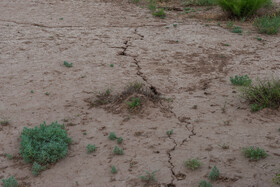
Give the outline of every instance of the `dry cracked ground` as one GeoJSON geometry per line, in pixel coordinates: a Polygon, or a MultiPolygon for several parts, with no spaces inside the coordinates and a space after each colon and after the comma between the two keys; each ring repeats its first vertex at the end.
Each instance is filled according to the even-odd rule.
{"type": "Polygon", "coordinates": [[[230,76],[248,74],[252,79],[279,76],[280,60],[280,37],[260,35],[253,30],[242,35],[235,34],[213,22],[206,25],[207,20],[202,20],[183,17],[169,11],[166,19],[153,18],[149,10],[128,2],[85,0],[24,0],[1,0],[0,5],[0,118],[10,120],[10,125],[0,127],[0,178],[6,178],[14,174],[21,186],[42,187],[82,186],[105,187],[132,187],[146,185],[138,178],[147,171],[159,170],[156,174],[157,183],[152,186],[191,187],[198,186],[199,181],[207,178],[211,168],[215,165],[219,168],[222,177],[212,185],[219,187],[273,187],[272,179],[279,170],[280,149],[278,132],[280,116],[278,111],[266,109],[256,113],[251,113],[248,104],[240,96],[238,88],[231,85],[229,80],[230,76]],[[44,121],[65,123],[70,137],[75,141],[70,147],[68,156],[35,178],[31,173],[31,165],[23,162],[19,155],[19,137],[23,127],[35,127],[44,121]],[[141,81],[155,93],[167,99],[157,104],[152,102],[146,104],[138,114],[131,114],[126,111],[111,112],[102,108],[90,108],[86,100],[109,88],[114,93],[120,93],[130,82],[141,81]],[[269,156],[257,162],[251,162],[242,155],[241,148],[254,145],[265,149],[269,156]],[[124,156],[114,156],[112,151],[117,142],[108,140],[108,134],[113,131],[124,138],[123,144],[124,156]],[[198,158],[203,164],[198,170],[192,171],[184,167],[184,162],[190,158],[198,158]],[[87,154],[86,149],[87,144],[96,144],[98,150],[92,154],[87,154]],[[73,63],[72,69],[63,66],[64,60],[73,63]],[[110,168],[114,164],[119,172],[111,175],[110,168]],[[4,156],[8,153],[14,155],[15,159],[9,160],[4,156]],[[165,132],[172,129],[175,133],[168,137],[165,132]],[[230,145],[228,150],[221,149],[222,144],[230,145]],[[264,42],[257,41],[255,37],[262,37],[264,42]],[[178,26],[172,27],[175,22],[178,26]]]}

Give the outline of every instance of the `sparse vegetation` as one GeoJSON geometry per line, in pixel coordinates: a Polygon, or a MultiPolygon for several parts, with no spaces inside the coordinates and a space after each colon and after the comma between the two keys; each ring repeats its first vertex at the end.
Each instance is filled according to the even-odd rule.
{"type": "Polygon", "coordinates": [[[264,108],[278,108],[280,105],[280,80],[276,80],[272,79],[274,80],[261,81],[259,80],[257,84],[248,86],[249,87],[245,87],[241,90],[243,94],[243,96],[251,105],[251,111],[255,112],[264,108]]]}
{"type": "Polygon", "coordinates": [[[252,80],[248,77],[248,75],[241,76],[235,75],[235,77],[230,77],[230,80],[233,85],[243,86],[247,86],[251,84],[252,80]]]}
{"type": "Polygon", "coordinates": [[[207,180],[201,180],[199,184],[199,187],[212,187],[212,184],[211,183],[206,181],[207,180]]]}
{"type": "Polygon", "coordinates": [[[141,99],[137,97],[133,98],[131,98],[131,101],[127,102],[127,104],[130,109],[134,109],[140,106],[141,99]]]}
{"type": "Polygon", "coordinates": [[[257,161],[263,158],[266,158],[268,156],[266,152],[264,152],[266,151],[258,147],[250,146],[251,147],[247,147],[243,149],[244,156],[247,158],[251,158],[249,159],[251,160],[257,161]]]}
{"type": "Polygon", "coordinates": [[[87,152],[90,153],[97,151],[96,150],[96,146],[94,143],[93,145],[89,144],[87,146],[87,152]]]}
{"type": "Polygon", "coordinates": [[[171,136],[174,132],[173,133],[173,129],[170,130],[166,132],[167,136],[171,136]]]}
{"type": "Polygon", "coordinates": [[[7,159],[11,160],[12,158],[13,160],[13,155],[9,154],[6,154],[7,159]]]}
{"type": "Polygon", "coordinates": [[[155,176],[158,171],[159,170],[156,170],[151,172],[147,171],[146,170],[146,175],[140,176],[140,178],[141,180],[146,182],[147,183],[156,182],[157,180],[156,181],[156,176],[155,176]]]}
{"type": "Polygon", "coordinates": [[[117,146],[116,145],[113,151],[114,154],[117,155],[123,155],[124,154],[123,149],[122,149],[117,146]]]}
{"type": "Polygon", "coordinates": [[[260,33],[271,35],[276,34],[279,32],[280,24],[280,16],[263,16],[265,17],[256,18],[255,22],[254,20],[254,25],[260,33]]]}
{"type": "Polygon", "coordinates": [[[230,15],[235,16],[239,18],[242,18],[247,17],[252,15],[259,9],[268,3],[269,0],[217,0],[217,4],[225,11],[229,13],[230,15]]]}
{"type": "Polygon", "coordinates": [[[37,164],[43,167],[49,164],[56,163],[60,159],[66,157],[68,150],[68,146],[71,141],[67,134],[66,130],[64,129],[64,125],[61,125],[56,122],[54,122],[47,126],[45,122],[38,127],[30,128],[24,127],[23,131],[22,131],[20,139],[21,139],[20,144],[20,153],[26,163],[34,163],[34,168],[38,168],[37,164]]]}
{"type": "Polygon", "coordinates": [[[69,68],[73,66],[73,63],[68,63],[67,61],[63,61],[65,62],[63,63],[65,67],[68,67],[69,68]]]}
{"type": "Polygon", "coordinates": [[[273,179],[272,180],[274,184],[276,184],[280,185],[280,173],[277,173],[273,179]]]}
{"type": "Polygon", "coordinates": [[[211,170],[208,177],[211,181],[215,181],[218,180],[218,179],[220,175],[220,173],[217,167],[215,165],[211,170]]]}
{"type": "Polygon", "coordinates": [[[120,144],[123,142],[123,138],[122,137],[118,137],[117,139],[117,143],[120,144]]]}
{"type": "Polygon", "coordinates": [[[2,179],[3,185],[3,187],[18,187],[18,183],[14,176],[12,176],[7,179],[2,179]]]}
{"type": "Polygon", "coordinates": [[[160,9],[152,13],[153,16],[158,17],[162,19],[164,19],[166,17],[166,13],[165,13],[163,8],[160,9]]]}
{"type": "Polygon", "coordinates": [[[243,34],[241,33],[243,32],[241,27],[235,26],[232,30],[233,33],[243,34]]]}
{"type": "Polygon", "coordinates": [[[201,164],[198,159],[190,159],[186,161],[185,164],[186,167],[192,170],[195,170],[201,166],[201,164]]]}
{"type": "Polygon", "coordinates": [[[190,1],[186,1],[185,0],[184,5],[189,6],[187,5],[198,6],[210,6],[217,5],[217,4],[216,0],[188,0],[190,1]]]}
{"type": "Polygon", "coordinates": [[[110,132],[109,136],[107,137],[111,140],[113,140],[117,139],[117,137],[115,133],[116,132],[110,132]]]}
{"type": "Polygon", "coordinates": [[[117,170],[115,166],[112,166],[111,168],[111,172],[112,174],[116,174],[117,172],[117,170]]]}

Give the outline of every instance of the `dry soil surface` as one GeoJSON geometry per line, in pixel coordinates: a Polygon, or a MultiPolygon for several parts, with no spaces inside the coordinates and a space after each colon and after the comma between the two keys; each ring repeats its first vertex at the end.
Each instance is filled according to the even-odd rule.
{"type": "Polygon", "coordinates": [[[73,187],[77,186],[110,187],[132,187],[146,185],[138,178],[147,171],[159,170],[156,174],[157,183],[152,186],[197,187],[200,180],[205,179],[214,165],[220,170],[221,178],[212,184],[216,187],[273,187],[272,179],[279,170],[280,148],[278,131],[280,118],[279,111],[266,109],[256,113],[251,113],[249,106],[240,96],[238,88],[231,85],[229,78],[237,74],[248,74],[252,79],[278,76],[280,65],[280,36],[271,36],[259,35],[253,28],[244,26],[244,35],[232,33],[224,27],[217,26],[216,22],[208,23],[204,20],[195,19],[178,16],[177,12],[168,12],[168,17],[164,20],[152,17],[151,13],[146,9],[131,3],[90,0],[1,0],[0,5],[0,118],[10,120],[10,125],[0,127],[0,178],[6,178],[14,174],[21,186],[42,187],[73,187]],[[31,165],[23,162],[19,155],[19,138],[23,127],[33,127],[45,122],[49,123],[56,121],[65,124],[70,137],[74,140],[67,157],[36,177],[31,175],[31,165]],[[89,98],[94,98],[96,94],[110,88],[113,94],[121,92],[126,85],[135,81],[142,82],[154,92],[167,99],[158,103],[149,102],[143,105],[141,111],[137,114],[122,110],[116,111],[100,108],[90,108],[85,101],[89,98]],[[242,148],[253,145],[265,149],[270,156],[257,162],[251,162],[242,155],[242,148]],[[124,156],[114,156],[112,151],[117,142],[108,140],[108,133],[113,131],[125,141],[120,145],[124,150],[124,156]],[[193,172],[185,167],[183,162],[190,158],[197,158],[203,163],[201,167],[193,172]],[[96,144],[98,150],[92,154],[87,154],[86,149],[87,144],[96,144]],[[63,66],[64,60],[73,63],[72,69],[63,66]],[[109,170],[112,165],[116,166],[118,173],[113,175],[109,170]],[[8,153],[14,155],[15,159],[9,160],[4,156],[8,153]],[[175,133],[168,137],[165,132],[172,129],[175,133]],[[222,144],[228,144],[230,149],[221,149],[222,144]],[[255,40],[260,36],[264,41],[255,40]],[[178,26],[172,27],[175,22],[178,26]]]}

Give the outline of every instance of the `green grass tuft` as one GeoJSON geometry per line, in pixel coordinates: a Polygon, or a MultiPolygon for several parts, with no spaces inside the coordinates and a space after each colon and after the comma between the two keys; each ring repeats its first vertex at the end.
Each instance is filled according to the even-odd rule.
{"type": "Polygon", "coordinates": [[[198,169],[201,165],[201,164],[198,159],[190,159],[186,161],[185,164],[186,167],[192,170],[194,170],[198,169]]]}
{"type": "Polygon", "coordinates": [[[199,187],[212,187],[212,184],[211,183],[206,181],[207,180],[201,180],[199,184],[199,187]]]}
{"type": "Polygon", "coordinates": [[[107,137],[111,140],[113,140],[117,139],[117,137],[115,133],[116,132],[110,132],[109,136],[107,137]]]}
{"type": "Polygon", "coordinates": [[[280,105],[280,80],[276,80],[272,79],[272,80],[263,81],[259,81],[258,84],[252,85],[247,86],[249,87],[243,87],[241,90],[243,94],[243,96],[251,105],[251,110],[254,112],[260,110],[264,108],[271,108],[275,109],[279,107],[280,105]]]}
{"type": "Polygon", "coordinates": [[[164,19],[166,16],[166,12],[165,14],[164,9],[160,9],[152,13],[153,16],[158,17],[162,19],[164,19]]]}
{"type": "Polygon", "coordinates": [[[69,68],[73,66],[73,63],[68,63],[67,61],[63,61],[65,62],[63,63],[65,67],[68,67],[69,68]]]}
{"type": "Polygon", "coordinates": [[[260,34],[261,33],[270,35],[277,34],[279,32],[280,24],[280,16],[271,16],[273,17],[268,16],[264,16],[264,17],[257,18],[254,22],[254,26],[256,27],[260,34]]]}
{"type": "Polygon", "coordinates": [[[140,176],[140,178],[143,182],[144,181],[148,183],[155,182],[158,180],[156,180],[156,176],[155,176],[158,171],[159,170],[156,170],[151,172],[147,171],[146,170],[146,175],[140,176]]]}
{"type": "Polygon", "coordinates": [[[136,97],[135,98],[131,98],[131,101],[127,102],[128,107],[131,109],[133,109],[139,106],[140,106],[140,102],[141,102],[140,98],[136,97]]]}
{"type": "Polygon", "coordinates": [[[241,18],[247,17],[252,15],[259,9],[267,4],[269,0],[217,0],[217,4],[225,11],[236,17],[241,18]]]}
{"type": "Polygon", "coordinates": [[[251,158],[249,159],[251,160],[257,161],[263,158],[266,158],[268,156],[266,152],[264,152],[266,151],[258,147],[249,146],[251,147],[247,147],[243,149],[244,156],[247,158],[251,158]]]}
{"type": "Polygon", "coordinates": [[[114,154],[117,155],[123,155],[124,154],[123,149],[122,149],[117,146],[116,145],[113,151],[114,154]]]}
{"type": "Polygon", "coordinates": [[[243,86],[247,86],[251,84],[252,80],[248,77],[248,75],[241,76],[235,75],[235,77],[230,77],[230,80],[233,85],[243,86]]]}
{"type": "Polygon", "coordinates": [[[217,167],[215,165],[210,172],[208,177],[211,181],[215,181],[219,179],[220,173],[217,167]]]}
{"type": "Polygon", "coordinates": [[[95,145],[88,144],[87,147],[87,152],[90,153],[97,151],[96,150],[96,145],[94,144],[95,145]]]}
{"type": "Polygon", "coordinates": [[[112,174],[116,174],[117,172],[117,170],[115,166],[112,166],[111,168],[111,172],[112,174]]]}
{"type": "Polygon", "coordinates": [[[46,166],[42,166],[36,162],[34,162],[32,168],[32,173],[34,176],[38,176],[39,175],[41,171],[45,170],[47,167],[46,166]]]}

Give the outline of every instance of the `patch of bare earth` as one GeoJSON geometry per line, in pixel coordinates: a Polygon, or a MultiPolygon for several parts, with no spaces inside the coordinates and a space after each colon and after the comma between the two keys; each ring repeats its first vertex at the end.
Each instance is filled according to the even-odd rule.
{"type": "MultiPolygon", "coordinates": [[[[160,170],[156,173],[157,183],[150,186],[198,186],[199,180],[206,179],[211,167],[216,165],[222,174],[220,180],[213,182],[213,186],[254,187],[273,187],[272,178],[279,169],[280,148],[278,131],[280,118],[278,110],[265,110],[255,113],[251,113],[247,104],[241,99],[237,88],[230,84],[229,77],[238,74],[248,74],[251,78],[275,76],[279,76],[280,44],[279,36],[267,36],[248,31],[250,27],[246,27],[243,35],[234,34],[223,27],[208,23],[203,19],[195,19],[169,12],[166,20],[153,18],[148,10],[126,2],[121,3],[106,1],[86,0],[82,1],[58,0],[19,1],[1,0],[0,5],[0,119],[10,119],[10,124],[0,127],[0,178],[6,178],[14,174],[21,186],[42,187],[80,186],[109,187],[132,187],[146,185],[138,178],[147,171],[160,170]],[[36,177],[31,174],[31,165],[24,163],[19,154],[19,137],[23,127],[35,127],[44,121],[65,123],[70,136],[74,140],[67,157],[36,177]],[[126,106],[127,98],[112,107],[116,111],[106,107],[90,107],[86,101],[109,88],[113,94],[120,94],[128,84],[137,81],[142,82],[151,93],[160,95],[160,102],[148,99],[137,114],[122,109],[126,106]],[[255,162],[249,162],[241,153],[242,148],[251,145],[262,147],[270,155],[265,159],[255,162]],[[108,134],[113,131],[124,139],[120,147],[124,149],[124,156],[113,156],[113,148],[117,143],[108,139],[108,134]],[[182,163],[189,158],[197,158],[204,164],[196,171],[187,170],[182,163]],[[86,149],[87,144],[96,144],[98,150],[92,154],[87,154],[86,149]],[[63,60],[74,64],[72,68],[63,67],[63,60]],[[112,175],[110,171],[112,165],[116,166],[118,173],[112,175]],[[14,155],[15,159],[9,160],[4,156],[8,153],[14,155]],[[230,149],[224,150],[218,145],[228,144],[230,149]],[[168,137],[165,132],[172,129],[175,133],[168,137]],[[263,42],[256,41],[256,37],[263,37],[263,42]],[[173,27],[173,23],[178,23],[178,27],[173,27]]],[[[145,98],[143,93],[136,95],[145,98]]]]}

